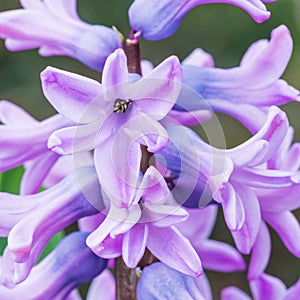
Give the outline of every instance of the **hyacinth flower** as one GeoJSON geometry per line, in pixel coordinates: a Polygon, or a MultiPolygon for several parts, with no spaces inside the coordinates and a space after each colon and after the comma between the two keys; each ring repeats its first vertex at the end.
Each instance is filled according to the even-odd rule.
{"type": "Polygon", "coordinates": [[[190,10],[199,5],[214,3],[225,3],[234,5],[239,7],[246,11],[256,22],[260,23],[266,20],[270,17],[270,12],[268,12],[263,2],[270,2],[270,0],[193,0],[156,0],[152,1],[142,0],[135,0],[129,10],[129,16],[131,27],[140,32],[145,39],[152,40],[158,40],[166,38],[172,35],[178,28],[182,19],[190,10]]]}
{"type": "MultiPolygon", "coordinates": [[[[206,169],[200,171],[201,177],[199,174],[199,169],[190,164],[190,176],[195,178],[206,179],[203,183],[209,185],[213,199],[222,205],[223,210],[226,223],[232,234],[239,251],[245,254],[249,254],[256,239],[260,226],[262,214],[259,201],[259,193],[256,193],[256,189],[276,192],[288,188],[294,188],[299,185],[299,180],[296,172],[268,169],[265,165],[276,151],[283,140],[288,130],[288,122],[285,113],[275,107],[271,107],[266,123],[257,134],[244,143],[232,149],[226,150],[215,149],[204,142],[192,132],[189,129],[177,126],[171,127],[168,130],[171,141],[178,147],[180,156],[173,150],[174,146],[169,149],[167,148],[159,153],[165,158],[168,169],[174,168],[178,173],[178,160],[184,158],[184,162],[190,157],[201,157],[203,161],[209,162],[201,165],[206,169]],[[185,135],[190,136],[189,140],[193,139],[194,147],[186,143],[185,135]]],[[[296,198],[289,204],[295,209],[296,198]]],[[[191,191],[195,188],[194,181],[191,181],[191,191]]],[[[273,201],[269,201],[269,206],[273,206],[273,201]]],[[[180,203],[184,203],[186,199],[182,199],[180,203]]],[[[189,184],[186,179],[185,184],[189,184]]],[[[274,206],[278,205],[275,201],[274,206]]]]}
{"type": "Polygon", "coordinates": [[[243,58],[239,67],[228,69],[213,68],[209,67],[204,68],[195,66],[197,59],[192,59],[192,64],[183,64],[183,84],[190,88],[181,89],[183,90],[174,108],[178,110],[194,111],[202,109],[210,109],[217,112],[228,114],[238,120],[254,134],[264,125],[266,119],[268,108],[273,105],[280,105],[285,104],[291,101],[300,101],[299,91],[290,86],[283,80],[279,79],[286,68],[292,54],[293,44],[289,31],[283,24],[272,31],[270,41],[264,40],[260,40],[250,46],[243,58]]]}
{"type": "Polygon", "coordinates": [[[13,51],[20,51],[38,48],[40,56],[48,56],[59,55],[68,56],[77,59],[91,68],[96,70],[101,71],[107,56],[116,49],[121,47],[121,43],[117,34],[110,28],[100,25],[95,25],[89,24],[81,20],[78,15],[76,9],[76,0],[46,0],[42,1],[32,0],[19,0],[23,8],[0,13],[0,37],[5,40],[5,45],[8,50],[13,51]]]}
{"type": "MultiPolygon", "coordinates": [[[[60,155],[52,152],[47,148],[47,142],[50,135],[57,129],[74,124],[60,115],[55,115],[43,121],[39,122],[33,118],[22,109],[14,104],[3,100],[0,103],[0,119],[2,123],[0,126],[0,173],[19,166],[25,164],[26,171],[23,176],[20,189],[22,194],[29,194],[37,192],[48,175],[49,182],[55,181],[53,177],[49,174],[54,165],[58,162],[60,155]]],[[[65,164],[64,172],[53,174],[59,181],[70,169],[65,164]]],[[[88,160],[87,154],[84,154],[86,160],[88,160]]]]}
{"type": "Polygon", "coordinates": [[[144,268],[140,279],[137,286],[137,295],[138,299],[148,300],[159,299],[169,300],[176,299],[183,299],[190,300],[194,299],[201,300],[212,300],[212,295],[209,283],[205,276],[203,275],[198,278],[193,278],[183,274],[159,262],[150,265],[144,268]]]}
{"type": "Polygon", "coordinates": [[[6,267],[6,271],[3,280],[12,284],[17,284],[25,280],[48,242],[52,236],[83,217],[99,213],[104,207],[102,200],[102,196],[96,173],[93,167],[84,167],[69,175],[58,184],[38,194],[21,196],[4,193],[0,193],[1,219],[1,236],[8,236],[8,245],[2,260],[6,267]]]}
{"type": "MultiPolygon", "coordinates": [[[[264,271],[268,263],[271,252],[271,240],[269,230],[265,223],[268,223],[277,233],[288,250],[296,257],[300,257],[300,226],[298,220],[291,211],[300,208],[299,198],[300,188],[299,184],[278,190],[264,190],[256,189],[256,194],[259,201],[262,214],[262,219],[259,232],[251,253],[251,258],[249,264],[248,279],[252,280],[260,276],[264,271]]],[[[277,151],[268,162],[268,168],[276,170],[288,171],[295,172],[299,170],[300,166],[300,144],[296,143],[291,146],[293,138],[293,129],[290,127],[285,138],[277,151]]]]}
{"type": "MultiPolygon", "coordinates": [[[[76,292],[73,291],[79,284],[90,281],[105,269],[107,261],[97,256],[86,246],[85,241],[87,233],[75,232],[64,238],[56,248],[45,258],[38,265],[34,266],[31,273],[26,281],[12,288],[8,288],[4,286],[0,286],[0,298],[4,300],[19,299],[23,299],[28,295],[32,299],[78,299],[76,292]]],[[[3,273],[3,268],[0,269],[3,273]]]]}
{"type": "Polygon", "coordinates": [[[253,298],[237,287],[231,286],[224,288],[221,293],[221,300],[252,300],[250,299],[259,300],[269,299],[276,300],[295,300],[299,298],[300,292],[300,279],[294,285],[287,289],[283,282],[279,278],[272,276],[268,274],[263,274],[255,280],[251,280],[249,283],[253,298]]]}
{"type": "Polygon", "coordinates": [[[177,57],[171,57],[167,59],[158,66],[149,74],[139,79],[129,76],[126,56],[122,50],[118,49],[107,58],[102,77],[102,85],[98,82],[79,75],[48,67],[41,75],[43,91],[46,97],[56,110],[67,118],[80,124],[79,125],[55,131],[48,140],[48,147],[59,154],[69,154],[88,151],[94,149],[94,160],[101,186],[108,198],[117,206],[127,205],[127,198],[132,200],[139,177],[141,156],[141,145],[145,145],[149,152],[157,152],[168,144],[167,132],[159,122],[172,108],[179,94],[181,86],[181,67],[177,57]]]}
{"type": "Polygon", "coordinates": [[[123,204],[123,207],[116,207],[112,201],[106,218],[96,230],[91,233],[87,239],[87,244],[98,256],[106,258],[114,258],[122,255],[126,265],[131,268],[135,268],[143,256],[146,248],[148,248],[152,254],[165,264],[185,274],[192,276],[199,276],[202,271],[201,264],[198,256],[187,238],[184,237],[174,225],[187,219],[188,213],[182,208],[178,207],[172,198],[166,183],[161,174],[152,166],[147,169],[139,186],[136,190],[136,194],[131,198],[129,192],[126,197],[127,201],[127,205],[123,204]]]}

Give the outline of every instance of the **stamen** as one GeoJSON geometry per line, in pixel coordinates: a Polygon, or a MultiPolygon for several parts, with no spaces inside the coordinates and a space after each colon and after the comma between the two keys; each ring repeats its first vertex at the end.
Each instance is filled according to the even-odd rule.
{"type": "Polygon", "coordinates": [[[130,104],[133,102],[130,98],[129,100],[120,99],[119,98],[115,100],[113,108],[115,109],[113,110],[115,113],[119,113],[120,112],[125,113],[128,108],[129,104],[130,104]]]}

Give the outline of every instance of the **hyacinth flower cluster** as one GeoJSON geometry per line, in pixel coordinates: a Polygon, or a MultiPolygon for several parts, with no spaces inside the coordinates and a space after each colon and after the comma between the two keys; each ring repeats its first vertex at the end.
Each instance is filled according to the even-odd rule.
{"type": "Polygon", "coordinates": [[[40,74],[41,86],[45,97],[58,113],[42,121],[36,120],[22,108],[6,100],[0,100],[0,173],[22,166],[24,170],[18,195],[0,191],[0,234],[8,240],[0,261],[0,299],[83,299],[77,288],[83,283],[90,283],[85,299],[139,299],[143,300],[166,299],[213,299],[213,294],[206,270],[225,273],[246,271],[251,295],[232,285],[223,289],[220,296],[222,300],[254,299],[295,300],[300,298],[300,280],[287,288],[281,279],[267,273],[272,247],[270,229],[274,230],[292,256],[300,257],[300,225],[293,212],[300,207],[300,143],[293,143],[294,131],[285,112],[278,106],[300,100],[300,92],[281,78],[292,55],[293,43],[289,30],[284,24],[272,30],[270,38],[254,42],[245,53],[239,66],[226,69],[215,67],[212,56],[201,49],[196,49],[182,61],[174,54],[155,66],[149,61],[140,61],[139,40],[161,40],[175,33],[185,15],[196,6],[212,3],[230,4],[243,9],[259,24],[271,16],[264,3],[274,0],[134,0],[128,11],[131,31],[127,39],[115,28],[90,24],[80,19],[76,9],[76,0],[20,0],[20,9],[0,12],[0,35],[9,51],[36,49],[41,56],[68,56],[103,74],[99,81],[66,70],[48,66],[40,74]],[[239,121],[251,134],[250,138],[236,147],[222,149],[209,144],[192,129],[211,119],[215,112],[226,114],[239,121]],[[226,225],[233,239],[233,245],[210,238],[219,212],[223,214],[226,225]],[[64,231],[64,236],[45,258],[39,259],[52,237],[64,231]]]}

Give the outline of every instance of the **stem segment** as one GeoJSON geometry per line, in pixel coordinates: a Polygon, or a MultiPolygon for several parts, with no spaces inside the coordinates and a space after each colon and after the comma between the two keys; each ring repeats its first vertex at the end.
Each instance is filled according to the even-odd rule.
{"type": "MultiPolygon", "coordinates": [[[[118,257],[115,262],[116,280],[116,292],[117,300],[137,300],[136,291],[136,287],[138,279],[135,269],[131,269],[126,266],[122,258],[123,257],[118,257]]],[[[123,49],[127,57],[128,72],[132,73],[136,73],[142,75],[141,71],[140,58],[140,52],[138,40],[134,35],[136,33],[132,30],[129,36],[129,38],[123,41],[123,49]]],[[[145,146],[141,146],[142,154],[141,167],[141,171],[144,173],[149,166],[149,159],[151,155],[147,150],[145,146]]]]}

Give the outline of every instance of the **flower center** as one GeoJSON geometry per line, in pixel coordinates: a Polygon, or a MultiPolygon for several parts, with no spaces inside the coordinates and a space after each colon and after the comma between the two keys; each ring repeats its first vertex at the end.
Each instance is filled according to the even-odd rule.
{"type": "Polygon", "coordinates": [[[119,99],[116,99],[113,106],[114,110],[112,110],[116,113],[120,113],[119,112],[125,113],[128,108],[129,104],[131,104],[133,101],[130,99],[126,100],[122,99],[117,98],[119,99]]]}

